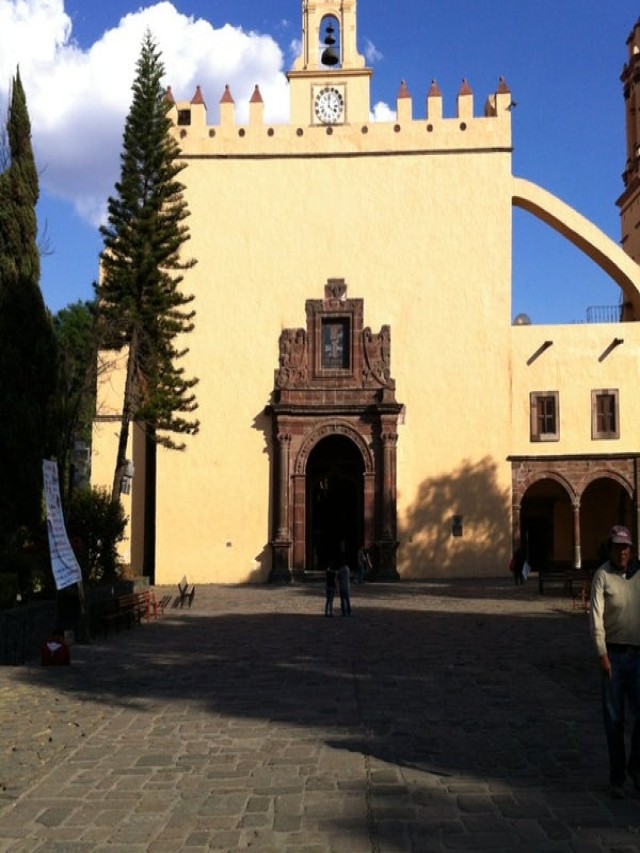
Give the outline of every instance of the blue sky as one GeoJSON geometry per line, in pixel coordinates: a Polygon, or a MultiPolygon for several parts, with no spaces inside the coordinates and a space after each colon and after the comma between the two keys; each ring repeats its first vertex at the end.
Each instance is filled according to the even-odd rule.
{"type": "MultiPolygon", "coordinates": [[[[301,29],[300,0],[176,0],[152,3],[133,0],[0,0],[0,108],[6,116],[7,89],[18,62],[28,101],[41,183],[39,221],[48,253],[43,257],[41,285],[46,302],[53,312],[76,300],[91,298],[101,244],[97,227],[117,178],[122,134],[142,33],[149,26],[163,52],[167,80],[178,98],[189,98],[200,83],[211,113],[228,81],[241,114],[255,83],[260,83],[269,121],[286,121],[288,106],[285,72],[292,66],[301,29]]],[[[621,234],[616,199],[621,193],[625,155],[624,105],[619,77],[627,57],[626,41],[640,10],[631,0],[419,0],[358,0],[358,44],[373,69],[371,108],[381,118],[393,110],[400,81],[405,80],[413,97],[415,118],[424,117],[426,92],[435,78],[443,94],[445,115],[453,115],[459,83],[466,77],[473,91],[477,115],[502,74],[518,106],[513,111],[513,173],[536,182],[578,210],[617,242],[621,234]]],[[[619,290],[595,265],[546,227],[522,211],[514,211],[513,315],[524,311],[536,322],[583,322],[589,305],[617,305],[619,290]]]]}

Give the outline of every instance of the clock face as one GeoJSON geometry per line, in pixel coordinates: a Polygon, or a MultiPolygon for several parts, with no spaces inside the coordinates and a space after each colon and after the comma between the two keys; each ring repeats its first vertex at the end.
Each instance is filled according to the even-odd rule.
{"type": "Polygon", "coordinates": [[[344,111],[344,96],[336,87],[324,87],[316,93],[315,102],[315,113],[317,118],[324,124],[331,124],[339,122],[342,119],[344,111]]]}

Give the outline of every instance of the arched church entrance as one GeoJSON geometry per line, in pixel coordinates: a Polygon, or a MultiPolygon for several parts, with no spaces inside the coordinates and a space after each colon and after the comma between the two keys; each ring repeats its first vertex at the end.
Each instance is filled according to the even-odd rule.
{"type": "Polygon", "coordinates": [[[354,443],[346,436],[334,435],[326,438],[318,443],[309,456],[306,475],[306,505],[307,509],[306,530],[306,566],[313,571],[323,571],[329,563],[344,557],[354,571],[357,564],[357,551],[364,538],[364,469],[362,457],[354,443]]]}
{"type": "Polygon", "coordinates": [[[391,329],[384,325],[377,334],[363,324],[363,300],[347,298],[347,286],[343,279],[328,280],[323,299],[305,301],[307,328],[283,329],[279,341],[279,360],[269,412],[272,418],[272,561],[271,580],[278,581],[326,568],[327,562],[343,553],[354,570],[358,546],[364,544],[373,556],[374,572],[380,579],[397,579],[396,461],[397,427],[402,406],[395,399],[395,383],[390,374],[391,329]]]}

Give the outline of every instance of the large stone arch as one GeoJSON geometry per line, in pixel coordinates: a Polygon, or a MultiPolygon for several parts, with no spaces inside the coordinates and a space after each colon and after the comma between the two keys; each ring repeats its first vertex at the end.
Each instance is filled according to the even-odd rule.
{"type": "Polygon", "coordinates": [[[307,462],[311,452],[320,441],[330,435],[342,435],[350,439],[357,447],[362,457],[365,476],[373,473],[374,468],[373,457],[370,448],[358,430],[348,420],[332,418],[323,421],[317,424],[310,434],[306,436],[294,460],[293,469],[295,475],[301,476],[305,474],[307,462]]]}
{"type": "Polygon", "coordinates": [[[575,504],[578,498],[576,490],[573,485],[568,479],[552,469],[541,469],[530,473],[527,477],[518,484],[518,489],[513,493],[517,501],[517,506],[519,507],[528,490],[536,483],[545,480],[552,480],[559,484],[566,492],[572,504],[575,504]]]}
{"type": "Polygon", "coordinates": [[[513,176],[512,205],[532,214],[568,240],[591,259],[618,284],[624,296],[625,308],[624,319],[635,320],[640,318],[640,266],[618,245],[589,220],[551,193],[532,182],[513,176]]]}
{"type": "Polygon", "coordinates": [[[517,503],[514,514],[514,546],[521,547],[531,567],[540,574],[559,562],[569,565],[573,562],[575,550],[575,518],[579,504],[574,486],[568,478],[550,468],[542,467],[519,481],[517,493],[517,503]]]}
{"type": "Polygon", "coordinates": [[[604,468],[595,470],[585,477],[580,484],[580,495],[582,495],[591,484],[596,481],[605,478],[613,481],[620,485],[632,500],[635,492],[633,485],[628,478],[616,471],[608,467],[604,468]]]}

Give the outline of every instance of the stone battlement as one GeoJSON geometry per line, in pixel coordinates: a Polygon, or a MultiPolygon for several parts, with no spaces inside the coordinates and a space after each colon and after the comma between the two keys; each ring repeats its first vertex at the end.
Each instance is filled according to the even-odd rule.
{"type": "Polygon", "coordinates": [[[466,80],[462,82],[456,101],[456,114],[452,117],[443,117],[443,97],[435,81],[431,85],[426,100],[426,118],[417,120],[413,116],[413,100],[404,82],[400,86],[396,101],[396,121],[347,122],[329,125],[307,124],[269,124],[264,122],[264,104],[257,84],[249,103],[249,122],[241,125],[236,120],[236,106],[230,89],[227,85],[219,103],[220,116],[218,125],[208,125],[205,99],[198,86],[191,101],[175,101],[171,89],[167,89],[167,98],[172,104],[170,115],[175,125],[175,133],[184,156],[269,156],[321,154],[362,154],[379,152],[430,151],[511,148],[511,109],[513,105],[510,91],[501,77],[496,91],[487,98],[482,116],[474,116],[474,96],[466,80]]]}

